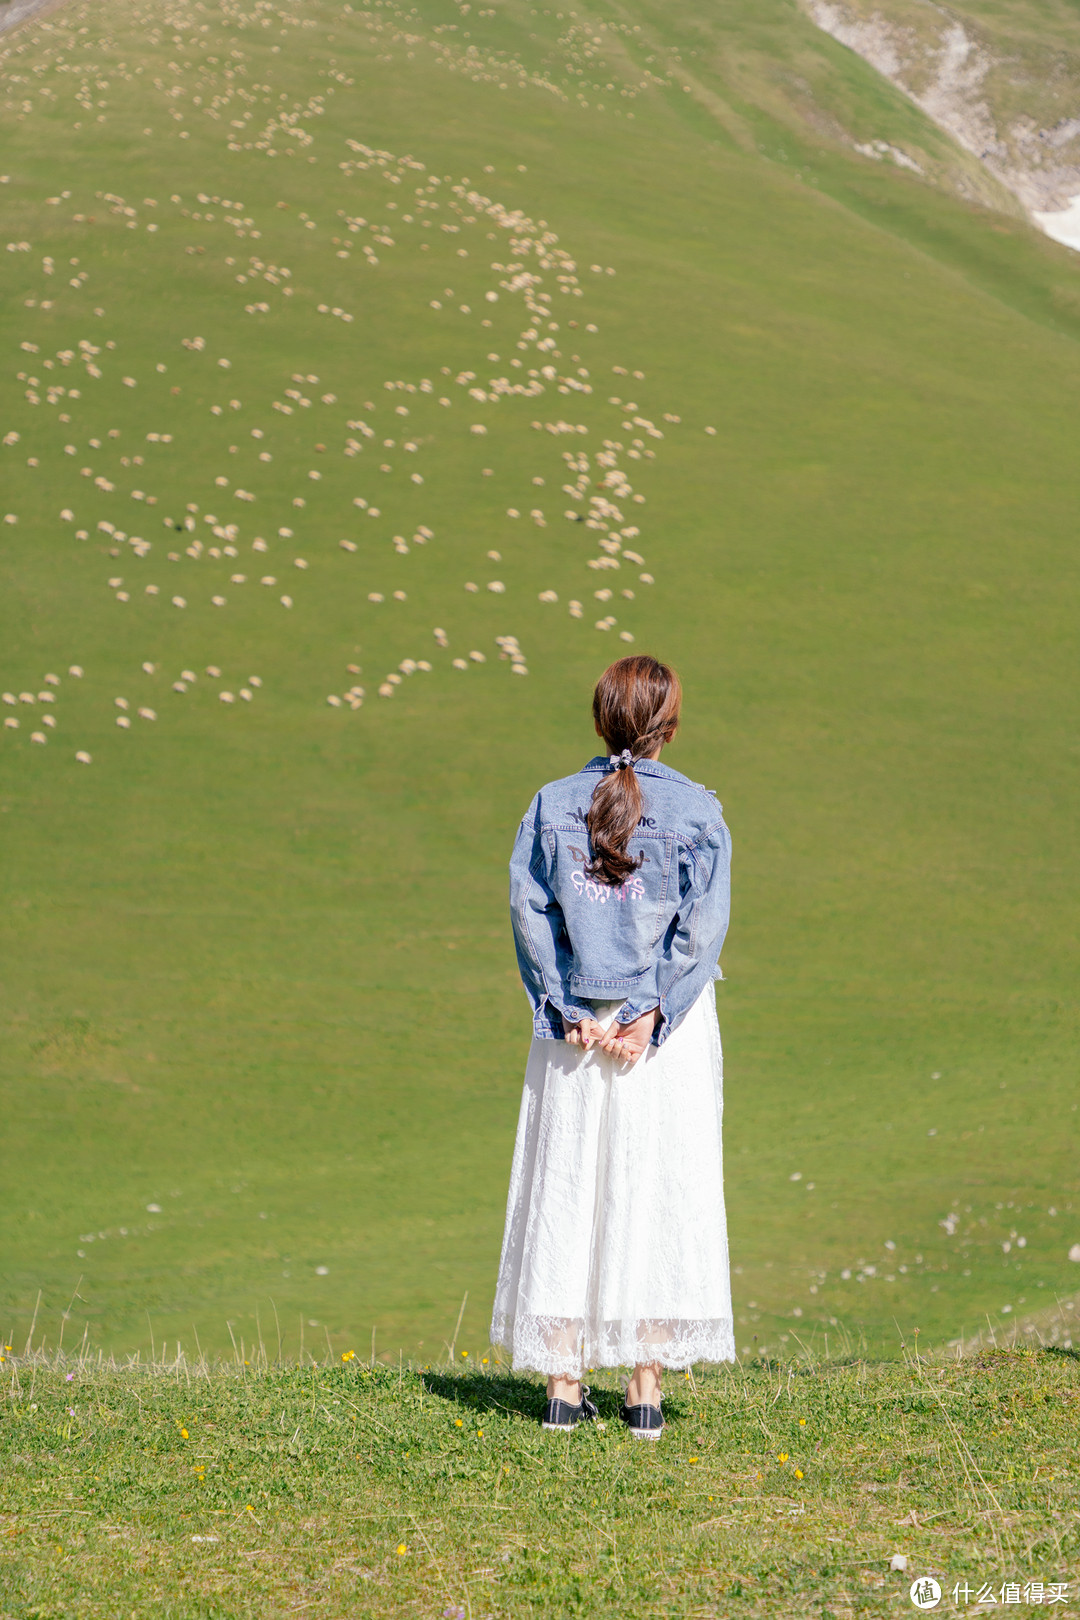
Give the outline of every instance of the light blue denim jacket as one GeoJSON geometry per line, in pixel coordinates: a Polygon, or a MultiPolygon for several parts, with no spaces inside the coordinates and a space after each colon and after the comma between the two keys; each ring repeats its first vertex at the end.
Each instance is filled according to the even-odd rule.
{"type": "Polygon", "coordinates": [[[625,1023],[658,1006],[662,1016],[651,1038],[662,1045],[711,980],[723,977],[716,963],[728,927],[730,892],[730,835],[714,794],[658,761],[642,760],[634,765],[644,800],[638,830],[629,843],[629,854],[645,856],[639,869],[618,888],[592,881],[583,870],[592,852],[584,820],[596,785],[609,766],[605,756],[597,756],[577,774],[545,785],[536,795],[520,825],[510,860],[510,905],[519,969],[533,1009],[536,1036],[563,1039],[562,1017],[575,1023],[592,1012],[586,1001],[625,999],[617,1018],[625,1023]]]}

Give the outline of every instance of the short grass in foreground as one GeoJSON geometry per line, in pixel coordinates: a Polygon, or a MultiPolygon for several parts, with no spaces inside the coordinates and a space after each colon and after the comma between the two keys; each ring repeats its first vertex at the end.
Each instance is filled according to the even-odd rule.
{"type": "Polygon", "coordinates": [[[602,1421],[564,1437],[540,1431],[541,1384],[494,1367],[388,1368],[345,1358],[320,1365],[116,1364],[34,1356],[13,1366],[0,1419],[0,1580],[4,1616],[269,1616],[296,1612],[379,1616],[688,1615],[879,1615],[909,1611],[912,1579],[933,1573],[945,1589],[944,1611],[972,1606],[984,1584],[1069,1583],[1060,1613],[1073,1613],[1080,1565],[1080,1514],[1077,1509],[1080,1384],[1076,1351],[986,1350],[969,1359],[942,1360],[909,1352],[901,1363],[756,1362],[701,1375],[669,1376],[668,1430],[658,1445],[634,1443],[620,1426],[614,1377],[595,1376],[602,1421]]]}

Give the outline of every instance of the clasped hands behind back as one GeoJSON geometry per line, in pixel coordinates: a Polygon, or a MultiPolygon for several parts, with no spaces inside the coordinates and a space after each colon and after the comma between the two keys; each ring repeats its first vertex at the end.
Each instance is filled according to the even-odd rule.
{"type": "Polygon", "coordinates": [[[587,1018],[573,1024],[563,1018],[564,1038],[569,1044],[582,1046],[586,1051],[595,1046],[623,1062],[634,1063],[642,1056],[649,1044],[653,1029],[660,1015],[658,1006],[627,1025],[613,1021],[607,1030],[596,1020],[587,1018]]]}

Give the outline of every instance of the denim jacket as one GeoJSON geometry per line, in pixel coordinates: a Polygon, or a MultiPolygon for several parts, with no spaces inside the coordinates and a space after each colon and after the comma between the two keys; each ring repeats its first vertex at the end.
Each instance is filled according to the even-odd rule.
{"type": "Polygon", "coordinates": [[[716,963],[730,920],[730,835],[714,794],[656,760],[639,760],[634,767],[643,795],[643,811],[628,853],[644,857],[638,870],[617,887],[591,880],[583,870],[592,853],[585,821],[594,788],[609,767],[605,756],[597,756],[577,774],[546,785],[537,793],[520,825],[510,860],[510,905],[519,970],[533,1009],[536,1036],[563,1039],[562,1018],[575,1023],[592,1013],[586,1001],[625,999],[617,1018],[625,1024],[659,1005],[661,1015],[651,1039],[660,1046],[711,980],[723,977],[716,963]]]}

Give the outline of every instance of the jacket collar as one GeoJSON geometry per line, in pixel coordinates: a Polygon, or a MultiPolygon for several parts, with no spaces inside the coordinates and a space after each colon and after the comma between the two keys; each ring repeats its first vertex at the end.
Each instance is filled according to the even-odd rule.
{"type": "MultiPolygon", "coordinates": [[[[646,775],[685,783],[691,781],[685,775],[663,764],[658,760],[646,760],[635,761],[634,770],[640,775],[646,775]]],[[[607,769],[608,756],[604,755],[591,758],[582,769],[582,773],[602,773],[607,769]]]]}

